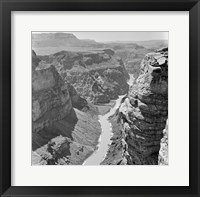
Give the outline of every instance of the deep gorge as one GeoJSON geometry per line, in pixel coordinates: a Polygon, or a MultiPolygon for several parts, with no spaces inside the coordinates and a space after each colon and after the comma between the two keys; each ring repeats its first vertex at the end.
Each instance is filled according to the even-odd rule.
{"type": "MultiPolygon", "coordinates": [[[[102,157],[95,160],[95,165],[168,165],[168,125],[167,121],[168,117],[168,48],[166,47],[159,49],[147,49],[133,44],[128,47],[134,47],[133,52],[126,48],[123,52],[123,48],[128,45],[122,44],[118,47],[114,44],[100,45],[93,43],[96,48],[91,50],[77,51],[63,50],[47,55],[38,55],[33,49],[32,54],[32,165],[81,165],[86,163],[91,158],[98,154],[102,157]],[[138,50],[139,56],[132,55],[138,50]],[[133,69],[131,65],[137,64],[133,69]],[[103,138],[107,141],[102,143],[103,138]]],[[[79,42],[75,37],[71,36],[68,38],[79,42]]],[[[80,43],[85,46],[85,41],[80,43]]],[[[93,162],[88,163],[92,166],[93,162]]]]}

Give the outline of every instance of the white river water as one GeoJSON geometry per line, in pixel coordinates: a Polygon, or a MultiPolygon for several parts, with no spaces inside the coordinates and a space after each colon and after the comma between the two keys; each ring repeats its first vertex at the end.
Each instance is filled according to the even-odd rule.
{"type": "MultiPolygon", "coordinates": [[[[119,97],[116,101],[115,105],[109,112],[104,115],[99,115],[99,121],[101,125],[102,132],[99,139],[99,142],[97,150],[89,157],[84,161],[83,165],[100,165],[101,162],[105,159],[109,146],[112,142],[111,140],[110,140],[113,134],[112,131],[112,126],[109,120],[109,117],[113,115],[119,107],[122,99],[125,95],[121,95],[123,96],[119,96],[119,97]]],[[[133,81],[134,79],[132,75],[130,75],[130,78],[128,82],[127,82],[129,85],[130,87],[133,83],[133,81]]]]}

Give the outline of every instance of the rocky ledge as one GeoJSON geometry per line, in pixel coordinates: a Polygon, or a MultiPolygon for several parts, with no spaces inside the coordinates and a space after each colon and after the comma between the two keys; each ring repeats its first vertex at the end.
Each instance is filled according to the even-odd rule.
{"type": "Polygon", "coordinates": [[[69,83],[64,82],[54,66],[50,65],[43,67],[39,67],[40,60],[33,50],[32,55],[32,165],[59,165],[82,164],[87,157],[95,151],[101,130],[96,110],[93,106],[87,103],[87,101],[79,96],[72,85],[69,83]]]}
{"type": "MultiPolygon", "coordinates": [[[[113,140],[110,149],[106,158],[102,164],[117,164],[140,165],[157,165],[159,160],[158,158],[161,145],[159,144],[164,143],[164,151],[167,151],[167,135],[163,136],[163,130],[165,129],[168,116],[168,48],[164,48],[146,55],[141,64],[141,71],[137,80],[129,91],[127,99],[125,98],[118,111],[113,118],[118,120],[117,126],[112,130],[114,131],[113,140]],[[115,147],[118,147],[117,151],[115,147]]],[[[161,163],[165,159],[160,159],[161,163]]]]}
{"type": "Polygon", "coordinates": [[[109,103],[111,99],[117,99],[118,95],[122,95],[128,93],[128,87],[127,80],[129,76],[124,66],[123,61],[119,57],[115,55],[114,51],[110,49],[105,49],[103,50],[97,50],[81,52],[76,52],[62,51],[49,56],[39,56],[43,60],[39,63],[39,67],[43,68],[46,66],[53,65],[58,71],[64,80],[71,84],[75,89],[79,95],[84,98],[90,103],[99,104],[105,103],[109,103]]]}

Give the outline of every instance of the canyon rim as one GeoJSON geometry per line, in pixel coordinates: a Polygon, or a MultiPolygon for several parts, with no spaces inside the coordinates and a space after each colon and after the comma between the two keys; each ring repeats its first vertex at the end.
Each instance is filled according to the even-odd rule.
{"type": "Polygon", "coordinates": [[[32,165],[168,165],[168,47],[168,32],[102,32],[32,32],[32,47],[31,51],[32,55],[32,153],[31,160],[32,165]]]}

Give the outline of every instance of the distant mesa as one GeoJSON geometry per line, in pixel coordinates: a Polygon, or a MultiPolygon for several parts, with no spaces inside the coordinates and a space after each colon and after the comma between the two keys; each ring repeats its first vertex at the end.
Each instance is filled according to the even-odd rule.
{"type": "Polygon", "coordinates": [[[93,40],[86,39],[85,41],[84,39],[82,40],[77,38],[74,34],[66,33],[34,33],[32,35],[32,47],[36,49],[37,51],[37,48],[55,47],[67,47],[71,46],[75,47],[81,46],[83,47],[89,45],[96,45],[97,43],[93,40]]]}
{"type": "Polygon", "coordinates": [[[66,33],[34,33],[33,31],[32,35],[32,39],[35,40],[50,39],[76,39],[78,40],[76,36],[74,34],[66,33]]]}

